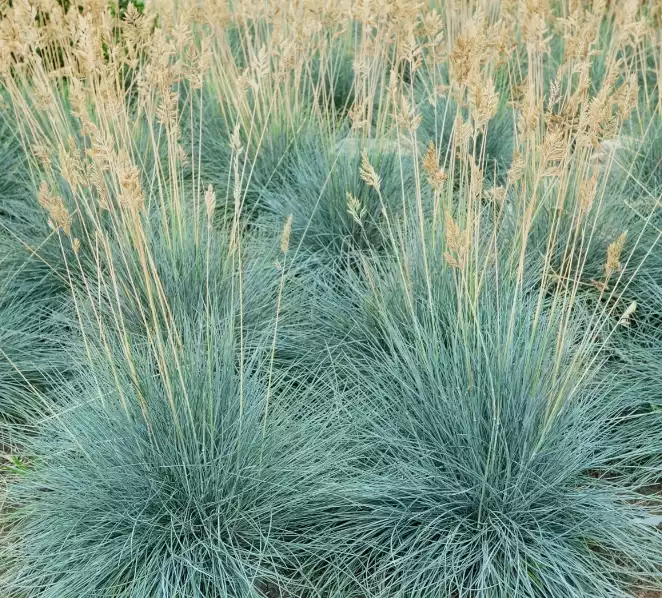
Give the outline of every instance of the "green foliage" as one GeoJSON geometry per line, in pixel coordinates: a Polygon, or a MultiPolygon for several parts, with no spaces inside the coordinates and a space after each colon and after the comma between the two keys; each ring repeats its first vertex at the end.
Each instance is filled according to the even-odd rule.
{"type": "MultiPolygon", "coordinates": [[[[380,178],[380,193],[360,178],[362,155],[358,139],[350,136],[341,141],[330,151],[316,139],[305,139],[296,145],[296,153],[288,166],[283,167],[283,180],[277,189],[265,191],[262,200],[263,209],[274,216],[278,227],[291,214],[293,218],[291,244],[314,252],[325,253],[333,259],[341,259],[356,251],[383,248],[388,244],[388,218],[397,219],[403,215],[403,189],[415,189],[412,155],[398,153],[396,145],[376,146],[367,152],[368,158],[380,178]]],[[[409,204],[414,212],[416,199],[413,195],[409,204]]]]}
{"type": "MultiPolygon", "coordinates": [[[[12,486],[9,501],[17,510],[12,516],[11,543],[2,550],[3,560],[10,565],[2,586],[25,596],[199,597],[260,596],[266,588],[296,586],[296,572],[302,558],[291,530],[316,523],[305,516],[320,499],[318,481],[331,464],[338,433],[314,432],[314,420],[324,419],[308,411],[313,404],[310,392],[298,400],[292,391],[285,402],[275,400],[268,418],[264,380],[250,372],[254,357],[248,357],[243,379],[237,369],[230,323],[215,312],[202,330],[197,321],[178,318],[184,350],[169,356],[159,365],[140,342],[133,349],[134,365],[140,373],[140,382],[132,380],[127,367],[111,373],[103,355],[91,371],[82,372],[73,386],[61,389],[72,408],[58,418],[42,422],[42,432],[24,448],[39,459],[38,465],[12,486]],[[291,410],[305,405],[305,425],[292,417],[291,410]],[[163,368],[179,377],[167,384],[163,368]]],[[[123,353],[118,350],[116,364],[122,364],[123,353]]]]}
{"type": "Polygon", "coordinates": [[[4,80],[17,109],[0,132],[0,595],[15,598],[628,598],[661,589],[662,273],[661,251],[662,128],[656,96],[659,55],[641,22],[621,37],[614,29],[620,8],[565,11],[565,6],[502,13],[496,2],[472,21],[436,10],[410,19],[399,4],[385,16],[360,9],[348,19],[295,3],[229,3],[228,12],[173,7],[150,22],[127,18],[128,1],[111,2],[109,13],[64,0],[69,20],[42,36],[31,11],[11,15],[32,37],[8,51],[26,53],[4,80]],[[622,59],[615,87],[638,71],[639,105],[630,118],[632,88],[596,98],[614,57],[622,59]],[[477,126],[479,86],[491,83],[489,123],[477,126]],[[43,179],[57,205],[37,193],[43,179]],[[65,227],[54,227],[58,208],[66,213],[65,227]]]}
{"type": "Polygon", "coordinates": [[[485,280],[482,294],[472,306],[457,298],[452,267],[443,265],[430,276],[431,304],[424,300],[425,279],[416,276],[417,264],[409,263],[411,282],[404,283],[398,269],[381,262],[369,272],[381,342],[372,344],[362,363],[342,362],[363,399],[356,408],[365,416],[359,442],[373,448],[371,464],[363,463],[359,481],[342,489],[353,510],[347,523],[327,538],[342,547],[333,570],[351,572],[340,595],[349,595],[353,586],[360,595],[539,597],[630,596],[630,584],[655,585],[662,539],[655,525],[659,502],[642,494],[643,487],[656,481],[662,430],[659,412],[645,414],[636,409],[646,392],[630,364],[609,371],[589,353],[581,354],[584,315],[579,312],[569,328],[550,305],[537,318],[535,303],[524,298],[512,320],[510,302],[516,289],[507,277],[485,280]],[[412,308],[406,296],[412,287],[421,304],[412,308]],[[637,570],[637,583],[629,572],[637,570]]]}
{"type": "MultiPolygon", "coordinates": [[[[316,516],[326,504],[322,484],[336,483],[342,477],[346,427],[333,427],[326,394],[335,392],[331,383],[320,382],[313,388],[293,387],[267,375],[270,338],[251,332],[250,316],[258,311],[266,322],[274,291],[258,262],[245,269],[246,288],[238,290],[226,246],[209,238],[198,254],[191,239],[177,239],[173,250],[156,219],[150,246],[162,277],[144,281],[138,293],[147,292],[157,280],[169,301],[158,317],[142,319],[135,310],[145,297],[127,295],[114,305],[101,289],[91,291],[114,317],[100,325],[92,309],[80,315],[88,338],[89,360],[80,360],[69,382],[60,386],[53,400],[69,406],[55,418],[47,416],[35,423],[38,433],[24,438],[22,450],[34,457],[36,466],[12,485],[8,498],[11,525],[9,541],[0,551],[7,570],[1,585],[23,596],[199,597],[260,596],[269,589],[297,588],[311,555],[299,539],[324,523],[316,516]],[[247,300],[239,320],[240,294],[245,292],[247,300]],[[119,329],[112,325],[120,318],[125,324],[119,329]],[[328,409],[317,408],[323,399],[328,409]]],[[[131,265],[114,273],[120,288],[140,287],[140,278],[131,265]]]]}
{"type": "Polygon", "coordinates": [[[3,119],[0,128],[0,264],[0,443],[15,435],[15,425],[27,423],[44,408],[43,392],[61,380],[69,365],[64,349],[68,342],[70,320],[66,314],[66,285],[52,269],[43,256],[56,256],[61,263],[61,249],[57,240],[46,227],[45,220],[35,207],[36,202],[35,193],[30,182],[26,161],[19,142],[11,131],[9,122],[3,119]]]}

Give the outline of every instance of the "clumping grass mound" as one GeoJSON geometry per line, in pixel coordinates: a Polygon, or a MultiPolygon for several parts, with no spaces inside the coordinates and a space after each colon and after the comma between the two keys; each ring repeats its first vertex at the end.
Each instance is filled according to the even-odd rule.
{"type": "Polygon", "coordinates": [[[314,416],[307,418],[305,430],[292,416],[295,394],[275,401],[268,418],[264,381],[251,374],[239,375],[227,323],[214,316],[203,331],[193,324],[179,331],[187,350],[165,357],[166,363],[158,363],[142,343],[133,348],[134,366],[142,378],[137,385],[128,367],[113,372],[104,364],[84,373],[62,391],[70,408],[62,417],[41,421],[39,434],[28,441],[26,449],[34,458],[34,468],[13,485],[8,499],[11,516],[10,548],[3,548],[3,560],[10,565],[2,586],[22,596],[259,596],[271,586],[295,585],[293,580],[282,584],[282,571],[297,574],[298,562],[290,528],[306,523],[306,514],[317,498],[317,472],[325,468],[332,444],[323,449],[330,437],[320,436],[315,444],[309,443],[314,416]]]}
{"type": "Polygon", "coordinates": [[[525,303],[514,318],[509,318],[512,288],[505,282],[489,281],[473,309],[444,295],[442,283],[434,279],[433,305],[403,319],[403,311],[393,308],[383,291],[398,279],[374,272],[383,348],[373,347],[374,357],[354,374],[365,386],[363,442],[373,447],[375,455],[360,482],[346,489],[348,500],[355,506],[354,523],[338,534],[344,545],[337,568],[352,572],[358,586],[367,595],[474,596],[631,596],[631,586],[655,587],[662,545],[658,529],[660,500],[646,494],[657,479],[661,425],[659,410],[651,418],[641,409],[642,396],[654,398],[638,381],[648,366],[628,364],[612,369],[572,350],[579,333],[574,323],[559,336],[559,320],[546,308],[536,322],[534,305],[525,303]]]}
{"type": "MultiPolygon", "coordinates": [[[[334,386],[320,379],[311,391],[278,381],[269,365],[269,338],[247,321],[256,309],[247,307],[239,318],[239,296],[229,257],[210,230],[199,254],[194,243],[168,249],[156,219],[149,248],[160,268],[140,279],[139,263],[122,265],[122,250],[108,256],[116,287],[137,290],[115,303],[103,285],[87,287],[113,317],[101,318],[89,307],[79,308],[89,360],[71,354],[78,366],[44,404],[21,438],[23,451],[30,456],[30,466],[10,488],[4,520],[10,527],[7,545],[1,551],[5,568],[2,587],[25,596],[100,595],[121,596],[259,596],[273,588],[297,590],[309,552],[296,534],[315,533],[320,524],[314,516],[324,506],[319,479],[329,483],[342,473],[342,459],[352,456],[338,452],[344,428],[331,427],[334,386]],[[159,289],[164,293],[153,314],[141,313],[137,307],[159,289]],[[328,408],[321,413],[315,406],[322,399],[328,408]],[[52,562],[54,549],[60,556],[52,562]]],[[[264,276],[254,289],[249,305],[269,307],[274,297],[264,276]]],[[[260,264],[246,268],[248,282],[260,276],[260,264]]],[[[84,295],[75,293],[79,305],[86,306],[84,295]]]]}
{"type": "Polygon", "coordinates": [[[11,440],[13,426],[18,423],[27,424],[43,407],[41,393],[53,386],[61,383],[63,374],[67,371],[70,365],[65,352],[68,346],[67,337],[67,322],[62,320],[57,312],[52,312],[49,304],[43,301],[27,302],[26,296],[18,296],[0,303],[0,345],[2,349],[2,360],[0,364],[0,384],[2,388],[0,395],[0,439],[11,440]]]}
{"type": "Polygon", "coordinates": [[[662,12],[655,2],[419,0],[204,2],[91,0],[84,2],[0,2],[0,594],[1,598],[653,598],[662,594],[662,267],[660,259],[662,182],[662,12]]]}

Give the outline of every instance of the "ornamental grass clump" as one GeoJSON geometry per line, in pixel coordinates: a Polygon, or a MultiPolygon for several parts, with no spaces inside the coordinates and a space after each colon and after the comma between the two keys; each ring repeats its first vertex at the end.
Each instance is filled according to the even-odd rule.
{"type": "Polygon", "coordinates": [[[291,598],[640,598],[662,590],[662,399],[659,392],[662,307],[660,248],[661,12],[654,2],[585,2],[581,0],[347,1],[146,2],[21,0],[0,4],[0,332],[0,595],[10,598],[291,598]]]}
{"type": "Polygon", "coordinates": [[[39,421],[39,433],[29,438],[21,449],[34,458],[31,469],[12,484],[5,507],[10,530],[3,540],[3,588],[14,596],[255,596],[296,587],[300,568],[307,558],[291,530],[317,526],[306,514],[319,500],[319,479],[331,462],[336,433],[326,428],[324,434],[314,431],[313,396],[292,390],[287,396],[269,397],[266,378],[259,376],[258,351],[239,358],[233,326],[220,305],[209,311],[204,323],[177,312],[177,346],[160,348],[157,353],[143,340],[105,335],[109,347],[92,351],[92,361],[80,370],[70,384],[60,387],[61,401],[69,406],[66,412],[39,421]],[[130,348],[132,363],[126,363],[126,348],[130,348]]]}
{"type": "Polygon", "coordinates": [[[637,381],[647,367],[629,360],[615,364],[597,350],[592,340],[596,330],[585,329],[591,315],[579,305],[570,316],[558,308],[560,295],[538,302],[536,293],[523,293],[505,267],[482,271],[480,288],[467,289],[469,265],[460,268],[437,256],[428,264],[429,279],[414,244],[405,267],[381,260],[368,268],[369,289],[359,286],[350,294],[366,296],[378,332],[360,364],[338,361],[362,390],[360,442],[375,451],[369,463],[363,463],[359,482],[350,481],[343,490],[351,515],[331,536],[342,548],[332,570],[346,573],[340,595],[465,596],[633,596],[638,589],[659,590],[660,500],[649,492],[659,479],[660,413],[641,404],[660,401],[655,392],[637,381]]]}
{"type": "Polygon", "coordinates": [[[65,352],[69,347],[67,321],[60,310],[53,311],[52,302],[41,300],[28,301],[29,294],[10,292],[0,304],[0,383],[2,390],[0,394],[0,442],[13,444],[17,426],[31,428],[34,424],[33,419],[43,412],[44,404],[43,393],[61,384],[71,364],[65,352]]]}

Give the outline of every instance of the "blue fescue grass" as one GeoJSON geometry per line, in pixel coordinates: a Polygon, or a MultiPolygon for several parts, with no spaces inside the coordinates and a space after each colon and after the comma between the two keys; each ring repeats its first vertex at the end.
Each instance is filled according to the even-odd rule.
{"type": "MultiPolygon", "coordinates": [[[[633,411],[645,389],[632,383],[638,372],[626,365],[609,370],[585,341],[584,316],[580,307],[570,323],[549,303],[540,314],[535,296],[522,299],[515,316],[510,305],[516,288],[507,276],[485,275],[482,291],[472,300],[457,295],[458,273],[448,265],[432,266],[430,295],[415,251],[404,278],[398,265],[379,261],[369,269],[370,290],[379,332],[364,360],[353,366],[351,358],[342,362],[364,397],[358,408],[366,416],[360,443],[371,446],[374,454],[357,481],[343,488],[351,515],[328,536],[339,548],[331,585],[344,582],[335,595],[404,596],[576,597],[632,596],[635,587],[660,588],[659,558],[662,540],[656,527],[660,503],[643,492],[659,478],[660,413],[633,411]]],[[[366,294],[359,286],[347,295],[366,294]]]]}
{"type": "Polygon", "coordinates": [[[0,125],[0,161],[2,172],[0,179],[0,346],[0,442],[11,443],[16,424],[24,425],[43,408],[41,394],[53,385],[58,384],[69,367],[64,351],[70,322],[66,314],[66,285],[56,270],[41,253],[47,246],[47,252],[61,254],[56,238],[47,228],[45,222],[40,226],[36,195],[30,177],[27,161],[19,140],[3,115],[0,125]]]}
{"type": "Polygon", "coordinates": [[[60,384],[70,367],[70,362],[65,352],[66,348],[67,322],[61,311],[52,312],[52,302],[29,300],[27,295],[16,295],[10,299],[6,299],[0,303],[0,401],[0,442],[12,443],[16,425],[23,427],[42,411],[44,406],[41,394],[60,384]]]}
{"type": "Polygon", "coordinates": [[[313,137],[316,143],[321,143],[320,132],[314,135],[303,117],[302,125],[295,128],[275,125],[265,129],[257,129],[249,136],[245,131],[241,132],[243,144],[248,149],[239,159],[238,177],[235,176],[230,140],[232,128],[217,111],[218,107],[214,102],[208,102],[202,121],[205,131],[201,141],[201,175],[203,180],[213,185],[217,190],[220,200],[217,209],[221,222],[231,220],[235,209],[234,187],[238,180],[241,188],[240,197],[242,213],[248,219],[257,217],[264,209],[264,194],[271,190],[280,190],[292,164],[296,159],[299,146],[306,137],[313,137]]]}
{"type": "MultiPolygon", "coordinates": [[[[504,185],[508,169],[511,165],[515,143],[515,117],[513,111],[507,106],[505,101],[501,101],[496,113],[487,125],[487,129],[476,137],[475,146],[475,156],[484,172],[486,182],[495,185],[504,185]]],[[[462,164],[453,153],[453,142],[454,126],[457,116],[467,119],[467,110],[460,108],[455,100],[450,97],[446,98],[437,98],[433,106],[422,97],[421,102],[422,119],[420,128],[417,132],[418,139],[424,143],[434,142],[440,156],[442,165],[455,169],[458,179],[462,164]]]]}
{"type": "Polygon", "coordinates": [[[272,326],[278,285],[269,283],[278,270],[266,271],[247,249],[240,273],[225,235],[208,227],[198,245],[194,240],[190,214],[181,236],[167,237],[157,217],[145,222],[146,249],[157,267],[146,276],[135,252],[119,245],[106,256],[113,272],[97,282],[87,273],[85,291],[73,290],[86,347],[71,354],[75,371],[31,424],[36,432],[24,436],[20,453],[30,456],[31,469],[11,485],[4,522],[11,525],[7,544],[3,545],[3,587],[21,596],[198,597],[263,596],[265,592],[303,592],[312,585],[307,578],[314,555],[305,537],[316,537],[325,520],[318,517],[328,505],[329,487],[342,481],[343,461],[354,457],[340,448],[347,446],[347,427],[334,426],[333,397],[338,391],[332,377],[319,373],[309,387],[280,381],[270,364],[272,326]],[[161,291],[152,313],[144,306],[161,291]],[[118,296],[112,288],[126,290],[118,296]]]}
{"type": "Polygon", "coordinates": [[[317,524],[305,517],[316,502],[323,501],[318,481],[330,464],[337,433],[327,427],[315,431],[314,421],[322,418],[309,411],[315,401],[308,392],[298,404],[292,391],[288,397],[274,397],[270,410],[265,403],[268,396],[264,380],[247,371],[243,380],[237,369],[237,356],[227,324],[215,314],[202,326],[195,320],[178,319],[185,349],[159,365],[144,347],[133,348],[134,365],[140,372],[140,382],[132,380],[127,367],[121,367],[122,352],[117,352],[117,371],[111,372],[105,355],[63,392],[71,407],[64,413],[40,423],[43,430],[23,448],[35,459],[32,469],[10,488],[9,503],[18,509],[9,516],[12,524],[9,548],[3,548],[3,560],[10,565],[2,586],[22,596],[164,596],[258,596],[297,585],[297,574],[305,559],[291,530],[317,524]],[[174,379],[167,386],[164,367],[174,379]]]}
{"type": "Polygon", "coordinates": [[[381,189],[379,194],[361,178],[362,155],[359,140],[349,136],[330,149],[314,140],[299,144],[292,164],[278,189],[266,191],[262,200],[264,210],[274,217],[279,226],[291,213],[292,217],[292,243],[294,247],[318,254],[325,254],[332,260],[346,261],[351,254],[369,249],[383,249],[388,243],[385,218],[403,218],[414,206],[413,191],[415,187],[412,155],[398,153],[396,147],[375,147],[367,151],[368,158],[381,177],[381,189]]]}
{"type": "MultiPolygon", "coordinates": [[[[631,323],[649,332],[653,329],[659,330],[660,314],[660,284],[662,280],[662,264],[659,258],[659,249],[662,236],[662,222],[659,211],[662,186],[658,167],[662,160],[659,148],[662,130],[658,116],[651,114],[643,129],[635,124],[622,132],[605,152],[600,163],[592,167],[599,173],[596,197],[585,234],[590,241],[585,244],[582,255],[577,255],[576,266],[582,281],[580,293],[593,302],[601,303],[606,314],[618,321],[626,307],[636,302],[636,313],[631,323]],[[617,270],[606,276],[605,267],[610,246],[622,235],[624,241],[617,270]]],[[[560,272],[560,263],[568,246],[572,228],[570,221],[572,209],[565,216],[566,223],[560,229],[556,267],[560,272]]],[[[551,211],[547,216],[541,215],[540,230],[544,232],[553,218],[551,211]]],[[[576,191],[568,194],[567,198],[576,209],[581,199],[576,191]]]]}
{"type": "Polygon", "coordinates": [[[236,2],[228,13],[152,14],[144,21],[128,8],[121,23],[93,11],[76,14],[67,32],[49,29],[62,15],[34,25],[34,15],[12,14],[32,41],[12,46],[18,68],[4,75],[27,162],[9,131],[0,131],[0,162],[10,174],[0,185],[0,451],[12,451],[7,499],[0,497],[0,592],[14,598],[290,598],[630,598],[645,590],[662,590],[660,334],[662,323],[659,197],[662,128],[655,109],[654,36],[637,28],[615,39],[616,4],[597,16],[552,3],[553,18],[524,4],[506,15],[495,5],[484,13],[465,3],[456,14],[391,6],[344,15],[267,2],[248,7],[236,2]],[[632,103],[610,88],[602,112],[598,96],[612,57],[623,58],[616,86],[639,70],[640,103],[634,119],[622,126],[632,103]],[[499,97],[486,125],[471,96],[493,82],[499,97]],[[615,155],[606,157],[576,135],[583,130],[595,144],[617,134],[615,155]],[[610,272],[604,267],[614,242],[627,229],[627,236],[610,272]],[[581,198],[594,171],[598,175],[596,196],[581,198]],[[51,202],[37,200],[41,178],[47,183],[51,202]],[[548,98],[557,74],[562,85],[556,103],[548,98]],[[581,60],[591,63],[584,82],[581,60]],[[467,67],[463,81],[450,80],[467,67]]]}

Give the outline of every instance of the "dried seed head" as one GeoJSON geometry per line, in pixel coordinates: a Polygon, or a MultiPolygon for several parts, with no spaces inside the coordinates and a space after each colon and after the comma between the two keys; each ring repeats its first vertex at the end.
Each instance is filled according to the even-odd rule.
{"type": "Polygon", "coordinates": [[[469,78],[472,68],[474,68],[474,55],[473,40],[467,37],[461,36],[457,36],[454,47],[450,55],[450,62],[453,82],[461,86],[466,84],[469,78]]]}
{"type": "Polygon", "coordinates": [[[422,162],[423,168],[428,177],[428,181],[433,190],[439,192],[443,187],[444,182],[447,180],[447,175],[444,169],[438,167],[436,147],[433,141],[430,141],[428,148],[422,162]]]}
{"type": "Polygon", "coordinates": [[[434,142],[430,141],[425,155],[424,155],[422,163],[425,172],[429,175],[435,171],[438,165],[437,162],[436,147],[434,142]]]}
{"type": "Polygon", "coordinates": [[[290,38],[286,38],[280,43],[279,60],[279,66],[281,71],[285,73],[292,71],[295,67],[297,62],[297,45],[296,41],[290,38]]]}
{"type": "Polygon", "coordinates": [[[178,118],[178,112],[179,94],[174,91],[164,94],[159,105],[156,110],[156,116],[158,121],[165,126],[172,126],[176,125],[178,118]]]}
{"type": "Polygon", "coordinates": [[[58,164],[60,172],[63,178],[69,185],[71,189],[75,191],[78,187],[83,185],[84,181],[84,169],[78,149],[72,136],[69,136],[68,140],[69,148],[68,152],[62,145],[59,150],[59,157],[58,164]]]}
{"type": "Polygon", "coordinates": [[[360,177],[367,185],[375,189],[379,194],[380,190],[380,179],[374,168],[370,163],[366,150],[364,149],[362,153],[362,158],[360,170],[360,177]]]}
{"type": "Polygon", "coordinates": [[[209,70],[212,64],[213,55],[209,47],[209,41],[205,38],[203,38],[201,51],[195,54],[190,57],[189,72],[188,78],[193,89],[201,89],[204,84],[205,75],[209,70]]]}
{"type": "Polygon", "coordinates": [[[243,149],[242,143],[240,135],[240,124],[241,123],[237,122],[234,127],[233,132],[230,138],[230,146],[232,151],[237,155],[241,153],[243,149]]]}
{"type": "Polygon", "coordinates": [[[363,220],[367,214],[367,210],[364,206],[362,207],[359,199],[350,192],[347,192],[346,198],[347,208],[347,212],[357,224],[361,227],[363,227],[363,220]]]}
{"type": "Polygon", "coordinates": [[[530,51],[534,52],[545,53],[549,52],[549,43],[552,36],[546,36],[548,29],[546,21],[546,12],[544,8],[543,3],[536,0],[526,0],[519,3],[519,14],[518,16],[522,31],[522,35],[530,51]]]}
{"type": "Polygon", "coordinates": [[[210,226],[212,221],[215,208],[216,200],[216,194],[211,184],[209,184],[205,193],[205,203],[207,219],[210,226]]]}
{"type": "Polygon", "coordinates": [[[536,96],[529,86],[524,95],[520,108],[520,112],[517,123],[518,132],[524,137],[528,134],[534,133],[538,128],[540,121],[540,116],[542,112],[542,100],[536,97],[536,96]]]}
{"type": "Polygon", "coordinates": [[[550,114],[552,109],[559,101],[561,97],[561,90],[562,78],[564,70],[563,68],[559,68],[556,75],[555,79],[551,82],[550,87],[547,103],[547,109],[550,114]]]}
{"type": "Polygon", "coordinates": [[[32,153],[39,161],[43,167],[47,168],[51,166],[52,162],[50,152],[46,146],[38,143],[31,146],[32,153]]]}
{"type": "Polygon", "coordinates": [[[544,176],[551,176],[559,174],[560,170],[559,164],[566,156],[567,147],[563,130],[559,127],[550,127],[547,132],[543,141],[541,152],[541,157],[544,176]]]}
{"type": "Polygon", "coordinates": [[[100,208],[106,210],[110,210],[110,204],[106,178],[105,177],[103,167],[99,166],[99,164],[93,161],[88,161],[86,165],[86,175],[90,190],[96,192],[97,196],[97,201],[100,208]]]}
{"type": "Polygon", "coordinates": [[[415,73],[422,65],[422,52],[420,47],[417,42],[413,32],[410,32],[401,50],[401,58],[409,62],[411,74],[415,73]]]}
{"type": "Polygon", "coordinates": [[[475,200],[482,198],[484,183],[484,177],[482,169],[478,166],[472,156],[470,156],[470,171],[471,175],[470,182],[470,190],[469,188],[470,196],[475,200]]]}
{"type": "Polygon", "coordinates": [[[608,279],[613,273],[621,270],[620,258],[625,245],[627,232],[623,232],[617,239],[608,246],[607,254],[607,258],[605,266],[605,274],[608,279]]]}
{"type": "Polygon", "coordinates": [[[177,146],[177,154],[180,161],[183,166],[187,166],[189,163],[189,158],[185,150],[182,145],[178,143],[177,146]]]}
{"type": "Polygon", "coordinates": [[[492,117],[496,114],[499,98],[492,78],[488,77],[484,80],[477,76],[475,77],[470,77],[468,87],[468,102],[476,127],[480,128],[487,124],[492,117]]]}
{"type": "Polygon", "coordinates": [[[237,79],[236,83],[239,90],[242,94],[246,92],[250,86],[250,69],[247,67],[237,79]]]}
{"type": "Polygon", "coordinates": [[[459,268],[461,267],[462,255],[461,232],[459,226],[452,216],[449,210],[445,210],[445,230],[446,250],[444,254],[444,258],[452,267],[459,268]]]}
{"type": "Polygon", "coordinates": [[[422,116],[417,113],[415,106],[410,103],[403,92],[400,96],[400,107],[396,111],[394,116],[398,124],[405,129],[413,133],[418,129],[422,121],[422,116]]]}
{"type": "Polygon", "coordinates": [[[287,253],[289,247],[292,228],[293,215],[291,213],[287,218],[282,232],[281,241],[281,245],[280,247],[283,254],[287,253]]]}
{"type": "Polygon", "coordinates": [[[584,214],[588,213],[591,209],[596,195],[598,183],[598,177],[599,171],[595,168],[591,177],[581,182],[579,193],[581,209],[584,214]]]}
{"type": "Polygon", "coordinates": [[[265,45],[262,45],[257,54],[251,57],[251,68],[253,75],[253,77],[249,79],[249,83],[255,92],[259,89],[261,81],[270,73],[270,58],[265,45]]]}
{"type": "Polygon", "coordinates": [[[625,119],[629,117],[629,116],[636,106],[638,100],[639,92],[638,83],[636,74],[631,74],[624,84],[616,91],[614,98],[620,118],[625,119]]]}
{"type": "Polygon", "coordinates": [[[438,35],[443,34],[443,18],[435,8],[424,14],[422,18],[422,28],[425,35],[430,38],[436,38],[438,35]]]}
{"type": "Polygon", "coordinates": [[[68,237],[71,233],[71,216],[65,206],[62,198],[58,195],[51,193],[47,183],[42,181],[39,188],[38,200],[40,204],[49,214],[49,226],[55,230],[61,229],[68,237]]]}
{"type": "Polygon", "coordinates": [[[126,150],[121,150],[118,155],[117,160],[117,164],[118,176],[121,192],[118,199],[120,206],[136,211],[140,210],[143,204],[145,199],[140,178],[140,172],[131,159],[126,150]]]}
{"type": "Polygon", "coordinates": [[[351,130],[354,132],[370,132],[370,122],[366,115],[367,112],[365,102],[358,101],[353,103],[349,110],[348,115],[351,122],[351,130]]]}
{"type": "Polygon", "coordinates": [[[507,181],[508,185],[512,185],[521,179],[522,175],[523,176],[526,164],[524,157],[520,151],[516,150],[514,153],[512,163],[510,169],[508,170],[507,181]]]}
{"type": "Polygon", "coordinates": [[[359,81],[367,78],[370,72],[370,65],[368,61],[366,56],[361,56],[354,59],[352,65],[355,76],[359,81]]]}
{"type": "Polygon", "coordinates": [[[502,186],[496,186],[492,187],[485,192],[485,195],[489,201],[491,201],[498,205],[503,204],[506,198],[506,189],[502,186]]]}

